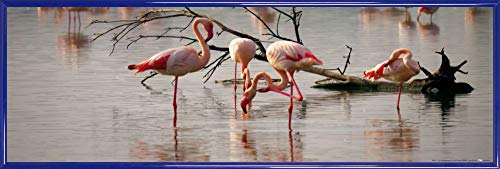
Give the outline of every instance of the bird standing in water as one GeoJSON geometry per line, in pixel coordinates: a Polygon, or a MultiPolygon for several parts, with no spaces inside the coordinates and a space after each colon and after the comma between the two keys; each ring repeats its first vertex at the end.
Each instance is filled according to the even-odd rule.
{"type": "Polygon", "coordinates": [[[430,16],[430,20],[432,23],[432,17],[435,12],[440,8],[438,7],[420,7],[419,6],[418,11],[417,21],[419,21],[419,17],[420,17],[422,13],[429,14],[430,16]]]}
{"type": "Polygon", "coordinates": [[[250,73],[248,69],[247,70],[248,64],[252,59],[253,59],[256,52],[256,47],[255,43],[251,40],[246,38],[237,38],[233,40],[232,40],[229,45],[229,49],[230,55],[232,60],[235,61],[234,76],[234,91],[235,109],[236,111],[236,91],[237,87],[236,84],[236,80],[237,64],[241,62],[241,77],[243,80],[243,86],[242,88],[244,92],[251,84],[250,79],[250,73]]]}
{"type": "Polygon", "coordinates": [[[418,62],[412,59],[412,54],[410,50],[403,48],[399,48],[401,49],[394,50],[388,60],[384,62],[379,64],[372,69],[364,72],[364,78],[375,80],[382,78],[392,81],[396,82],[400,82],[398,94],[397,106],[396,106],[399,111],[399,107],[400,97],[402,89],[402,84],[407,81],[412,77],[417,75],[420,71],[420,66],[419,68],[418,62]],[[405,53],[405,56],[401,58],[399,56],[405,53]]]}
{"type": "Polygon", "coordinates": [[[210,58],[210,51],[209,47],[206,42],[213,37],[213,23],[209,19],[203,18],[198,18],[192,24],[194,32],[198,42],[201,47],[201,57],[199,56],[197,50],[190,46],[185,46],[171,49],[167,49],[156,54],[150,58],[140,63],[136,64],[132,64],[128,66],[128,69],[131,70],[137,69],[136,74],[147,70],[152,69],[163,75],[168,75],[175,76],[174,94],[173,103],[174,113],[173,122],[173,126],[176,127],[177,111],[176,97],[177,91],[177,87],[178,77],[185,75],[188,73],[195,72],[201,70],[208,62],[210,58]],[[207,38],[203,40],[203,37],[198,29],[198,25],[201,23],[207,33],[207,38]]]}
{"type": "Polygon", "coordinates": [[[291,115],[293,107],[293,100],[302,101],[303,97],[294,79],[294,72],[301,70],[306,67],[310,67],[314,65],[322,65],[322,61],[312,54],[310,50],[298,43],[287,41],[278,41],[269,46],[266,53],[267,59],[272,66],[277,72],[281,79],[281,83],[275,84],[267,73],[263,72],[258,73],[253,79],[250,87],[245,92],[241,102],[241,106],[245,114],[251,109],[251,102],[256,95],[258,80],[262,78],[266,79],[267,86],[257,90],[260,92],[265,92],[272,91],[290,97],[288,125],[289,130],[291,130],[291,115]],[[283,92],[282,90],[286,88],[290,78],[292,80],[290,93],[283,92]],[[297,90],[298,96],[293,95],[293,87],[297,90]]]}

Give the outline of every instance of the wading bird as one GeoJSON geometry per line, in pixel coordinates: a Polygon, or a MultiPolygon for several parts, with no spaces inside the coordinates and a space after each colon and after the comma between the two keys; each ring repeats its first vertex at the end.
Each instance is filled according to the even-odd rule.
{"type": "Polygon", "coordinates": [[[402,88],[402,84],[420,72],[420,68],[417,61],[412,60],[412,54],[410,50],[403,48],[399,48],[401,49],[394,50],[391,55],[388,61],[379,64],[372,69],[368,71],[364,71],[364,78],[375,80],[382,78],[386,79],[391,81],[400,82],[398,94],[397,108],[399,111],[399,105],[402,88]],[[401,58],[399,56],[405,53],[405,56],[401,58]]]}
{"type": "Polygon", "coordinates": [[[258,73],[253,79],[250,87],[245,92],[241,102],[241,107],[245,114],[251,109],[251,102],[256,95],[258,80],[262,78],[266,79],[267,86],[257,90],[260,92],[264,92],[273,91],[284,95],[290,98],[290,103],[288,111],[289,112],[288,125],[290,131],[291,129],[291,115],[293,107],[293,100],[302,101],[303,97],[294,79],[293,73],[307,67],[310,67],[314,65],[322,65],[322,61],[313,55],[311,51],[302,45],[294,42],[286,41],[279,41],[270,45],[266,53],[267,59],[272,66],[278,73],[281,79],[281,83],[275,84],[267,73],[263,72],[258,73]],[[286,88],[290,78],[292,83],[290,93],[281,92],[286,88]],[[293,95],[293,88],[296,88],[298,95],[296,96],[293,95]]]}
{"type": "Polygon", "coordinates": [[[173,126],[176,127],[177,111],[176,97],[177,91],[177,87],[178,77],[185,75],[188,73],[195,72],[203,68],[208,62],[210,58],[210,51],[209,47],[206,42],[213,37],[213,23],[209,19],[203,18],[198,18],[192,24],[195,35],[201,47],[201,57],[198,56],[198,52],[193,47],[187,46],[180,47],[171,49],[167,49],[156,54],[147,60],[137,64],[132,64],[128,66],[129,71],[130,70],[138,69],[135,74],[137,74],[146,70],[152,69],[163,75],[168,75],[175,76],[174,94],[173,103],[174,113],[173,122],[173,126]],[[198,28],[198,24],[202,24],[204,28],[207,33],[207,38],[204,40],[198,28]]]}
{"type": "Polygon", "coordinates": [[[432,15],[440,8],[438,7],[420,7],[419,6],[418,11],[417,21],[419,21],[419,17],[420,17],[422,13],[425,13],[430,15],[430,20],[432,23],[432,15]]]}
{"type": "Polygon", "coordinates": [[[248,64],[254,57],[256,48],[256,47],[255,43],[251,40],[246,38],[237,38],[233,40],[232,40],[229,45],[229,49],[230,55],[232,60],[235,61],[234,76],[234,90],[235,110],[236,108],[236,91],[237,87],[236,85],[236,81],[237,63],[241,63],[242,67],[241,68],[241,77],[244,82],[242,88],[245,92],[246,88],[250,87],[250,73],[248,69],[247,70],[248,64]]]}
{"type": "Polygon", "coordinates": [[[71,12],[76,13],[77,16],[73,15],[73,21],[76,26],[76,16],[78,19],[78,32],[80,29],[81,25],[80,12],[87,11],[89,11],[89,8],[85,7],[63,7],[68,13],[68,20],[69,18],[68,27],[68,32],[70,32],[71,22],[71,12]]]}

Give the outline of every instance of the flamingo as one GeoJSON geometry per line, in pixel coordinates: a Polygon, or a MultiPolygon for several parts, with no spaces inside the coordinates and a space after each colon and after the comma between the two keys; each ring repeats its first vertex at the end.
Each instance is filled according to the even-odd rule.
{"type": "Polygon", "coordinates": [[[77,30],[80,30],[81,21],[80,18],[80,12],[85,11],[89,11],[89,8],[85,7],[64,7],[62,8],[66,10],[67,12],[68,10],[68,16],[69,20],[68,24],[69,24],[68,28],[68,32],[70,30],[69,27],[71,27],[71,12],[73,12],[77,14],[77,16],[73,16],[73,21],[75,22],[74,24],[76,25],[76,17],[78,17],[78,25],[79,29],[77,30]]]}
{"type": "Polygon", "coordinates": [[[150,58],[142,62],[135,64],[128,65],[128,69],[131,70],[137,69],[136,74],[151,69],[155,70],[161,74],[175,76],[174,94],[173,103],[174,112],[173,123],[174,128],[176,128],[177,112],[176,96],[177,92],[177,87],[178,77],[186,75],[188,73],[195,72],[201,69],[209,62],[210,56],[210,51],[209,47],[206,42],[213,37],[213,23],[209,19],[203,18],[198,18],[192,24],[195,35],[201,47],[201,57],[198,56],[198,52],[193,47],[187,46],[164,50],[154,55],[150,58]],[[205,40],[198,29],[198,24],[202,24],[204,28],[207,33],[207,39],[205,40]]]}
{"type": "Polygon", "coordinates": [[[244,92],[248,86],[249,88],[250,84],[250,74],[248,69],[247,68],[248,64],[254,57],[256,48],[255,44],[252,40],[245,38],[237,38],[233,40],[232,40],[229,45],[229,50],[231,57],[231,59],[235,61],[234,80],[234,90],[235,108],[236,110],[236,80],[237,64],[240,63],[242,64],[241,71],[241,76],[244,81],[243,87],[242,87],[244,92]]]}
{"type": "Polygon", "coordinates": [[[420,17],[422,13],[425,13],[430,15],[430,20],[432,23],[432,15],[440,8],[438,7],[420,7],[419,6],[418,11],[417,21],[419,21],[419,17],[420,17]]]}
{"type": "Polygon", "coordinates": [[[278,41],[270,45],[266,53],[267,59],[272,66],[280,76],[282,82],[275,84],[267,73],[263,72],[256,74],[252,81],[251,85],[244,93],[244,95],[241,101],[241,107],[246,115],[251,107],[251,102],[256,95],[258,80],[262,78],[266,79],[267,86],[257,90],[260,92],[265,92],[272,91],[290,97],[290,104],[288,110],[289,114],[288,125],[289,130],[291,131],[291,115],[293,107],[293,100],[302,101],[303,97],[297,85],[293,76],[295,72],[314,65],[322,65],[322,61],[313,55],[311,51],[302,45],[294,42],[286,41],[278,41]],[[286,88],[289,81],[290,76],[291,82],[290,93],[281,92],[286,88]],[[293,95],[293,88],[296,88],[298,95],[296,96],[293,95]]]}
{"type": "Polygon", "coordinates": [[[399,105],[402,88],[402,84],[407,81],[412,77],[416,75],[420,72],[420,68],[417,61],[412,59],[412,54],[410,50],[403,48],[399,48],[401,49],[394,50],[388,60],[384,62],[379,64],[372,69],[368,71],[364,71],[364,78],[375,80],[382,78],[386,79],[391,81],[400,82],[398,94],[397,106],[396,106],[399,111],[399,105]],[[403,54],[406,55],[402,58],[398,57],[403,54]]]}

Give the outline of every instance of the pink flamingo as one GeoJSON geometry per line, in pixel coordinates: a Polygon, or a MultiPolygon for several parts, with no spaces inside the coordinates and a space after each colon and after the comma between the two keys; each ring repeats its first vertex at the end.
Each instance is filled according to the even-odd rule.
{"type": "Polygon", "coordinates": [[[81,23],[80,16],[80,12],[87,11],[89,11],[89,8],[85,7],[63,7],[68,13],[69,22],[68,23],[68,32],[70,31],[71,23],[71,12],[73,12],[77,14],[77,16],[74,15],[73,18],[74,23],[76,26],[76,17],[78,17],[78,29],[80,32],[81,23]]]}
{"type": "Polygon", "coordinates": [[[399,48],[401,49],[394,50],[391,55],[388,61],[379,64],[372,69],[368,71],[364,71],[364,78],[376,80],[383,78],[391,81],[400,82],[398,94],[397,107],[399,111],[399,105],[402,88],[402,84],[420,72],[420,68],[418,62],[412,59],[412,54],[410,50],[403,48],[399,48]],[[406,54],[402,59],[398,57],[403,54],[406,54]]]}
{"type": "Polygon", "coordinates": [[[302,45],[294,42],[286,41],[279,41],[270,45],[266,53],[267,58],[269,62],[278,73],[281,79],[280,84],[275,84],[267,73],[263,72],[258,73],[253,79],[250,87],[245,92],[241,102],[241,106],[245,115],[250,110],[252,101],[256,94],[257,83],[259,79],[263,78],[266,80],[267,86],[258,90],[260,92],[272,91],[290,97],[290,104],[288,110],[289,114],[288,123],[289,130],[291,130],[291,115],[293,107],[293,100],[302,101],[303,97],[294,79],[293,73],[307,67],[310,67],[314,65],[322,65],[322,61],[313,55],[311,51],[302,45]],[[289,81],[289,76],[291,79],[291,89],[290,94],[281,91],[286,88],[289,81]],[[296,96],[293,95],[293,88],[296,88],[298,95],[296,96]]]}
{"type": "Polygon", "coordinates": [[[240,63],[242,64],[241,71],[241,76],[244,81],[243,87],[242,87],[245,92],[246,88],[250,87],[250,74],[248,68],[247,70],[248,64],[254,57],[256,48],[256,47],[255,43],[251,40],[246,38],[237,38],[233,40],[232,40],[229,45],[229,50],[231,57],[235,62],[234,79],[234,91],[235,109],[236,111],[236,80],[237,64],[240,63]]]}
{"type": "Polygon", "coordinates": [[[420,17],[422,13],[429,14],[430,16],[430,20],[432,23],[432,15],[440,8],[438,7],[420,7],[419,6],[418,11],[417,21],[419,21],[419,17],[420,17]]]}
{"type": "Polygon", "coordinates": [[[132,64],[128,66],[128,69],[131,70],[137,69],[136,74],[144,71],[150,69],[156,70],[159,74],[175,76],[174,94],[173,105],[174,111],[173,126],[176,127],[177,111],[176,97],[177,91],[177,87],[178,77],[184,75],[188,73],[195,72],[203,68],[208,62],[210,58],[210,51],[209,47],[206,42],[213,37],[213,23],[209,19],[203,18],[197,18],[193,23],[193,29],[196,37],[201,47],[201,57],[198,56],[198,52],[193,47],[187,46],[180,47],[171,49],[167,49],[156,54],[147,60],[137,64],[132,64]],[[205,40],[198,29],[198,24],[202,24],[204,28],[207,33],[207,39],[205,40]]]}

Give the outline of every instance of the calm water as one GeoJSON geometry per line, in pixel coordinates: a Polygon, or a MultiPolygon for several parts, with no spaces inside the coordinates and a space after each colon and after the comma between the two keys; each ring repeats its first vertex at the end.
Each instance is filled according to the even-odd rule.
{"type": "MultiPolygon", "coordinates": [[[[411,24],[403,24],[404,12],[381,9],[372,13],[356,8],[301,8],[304,12],[300,31],[305,45],[324,61],[323,68],[335,68],[343,65],[347,50],[344,45],[353,46],[351,62],[346,74],[361,76],[363,71],[385,60],[394,49],[401,47],[410,48],[423,67],[433,70],[440,65],[440,55],[433,53],[444,47],[454,66],[465,59],[469,61],[463,68],[469,75],[457,74],[457,81],[469,82],[475,89],[472,93],[455,97],[454,102],[444,103],[430,99],[420,93],[403,93],[401,97],[401,118],[395,109],[397,92],[355,93],[309,88],[323,76],[300,72],[295,75],[305,97],[305,102],[295,104],[292,124],[294,129],[290,134],[287,127],[288,98],[272,93],[259,94],[255,99],[250,119],[234,118],[233,85],[215,84],[215,80],[232,79],[234,66],[230,60],[224,63],[209,82],[203,85],[202,78],[205,71],[187,75],[179,79],[178,104],[178,131],[172,128],[172,106],[173,90],[172,77],[159,76],[147,81],[152,89],[148,90],[139,83],[146,73],[135,76],[125,66],[148,58],[160,50],[183,45],[177,40],[143,40],[127,49],[124,44],[119,44],[113,55],[109,56],[111,45],[108,37],[89,43],[95,33],[104,31],[112,25],[96,25],[84,28],[93,19],[115,20],[131,18],[149,9],[147,8],[98,10],[81,13],[82,28],[79,33],[74,21],[68,31],[68,14],[61,9],[38,10],[34,8],[8,8],[8,161],[389,161],[463,161],[492,160],[492,10],[485,8],[478,12],[463,8],[442,8],[434,15],[432,26],[427,15],[422,16],[423,26],[416,22],[416,8],[410,8],[411,24]]],[[[248,13],[239,8],[194,8],[197,12],[209,14],[231,27],[257,36],[263,31],[248,13]]],[[[154,22],[141,26],[135,34],[159,34],[167,26],[182,26],[189,21],[184,18],[175,20],[154,22]]],[[[262,70],[277,76],[266,62],[254,61],[249,65],[253,75],[262,70]]],[[[210,42],[225,47],[235,37],[226,33],[210,42]]],[[[292,28],[281,18],[280,33],[291,37],[292,28]]],[[[189,28],[182,34],[194,36],[189,28]]],[[[212,61],[220,53],[212,52],[212,61]]],[[[238,88],[238,101],[241,97],[241,88],[238,88]]],[[[423,72],[415,78],[425,78],[423,72]]]]}

